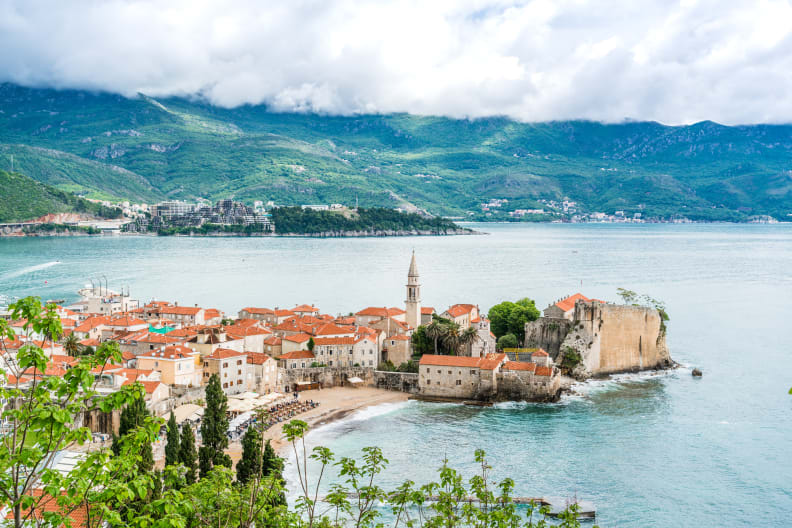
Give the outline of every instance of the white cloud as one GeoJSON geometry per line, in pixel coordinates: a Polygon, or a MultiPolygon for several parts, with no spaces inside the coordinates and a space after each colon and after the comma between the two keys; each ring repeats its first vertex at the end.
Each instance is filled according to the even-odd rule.
{"type": "Polygon", "coordinates": [[[674,5],[665,0],[620,1],[544,0],[513,2],[504,0],[360,1],[355,0],[268,2],[245,0],[226,3],[190,0],[142,0],[70,1],[0,0],[0,79],[29,85],[97,89],[132,95],[139,91],[156,96],[200,93],[221,106],[264,102],[279,110],[337,113],[372,112],[405,112],[471,117],[500,114],[528,121],[575,118],[618,121],[626,118],[681,123],[710,119],[726,123],[792,122],[792,4],[788,1],[684,1],[674,5]]]}

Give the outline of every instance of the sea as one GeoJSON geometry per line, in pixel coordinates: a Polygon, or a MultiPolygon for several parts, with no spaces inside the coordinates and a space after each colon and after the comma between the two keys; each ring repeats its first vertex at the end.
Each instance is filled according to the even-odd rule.
{"type": "MultiPolygon", "coordinates": [[[[420,484],[436,479],[444,458],[468,477],[475,474],[474,449],[485,449],[495,479],[513,478],[516,495],[550,497],[557,501],[584,500],[594,505],[599,526],[655,527],[792,526],[792,298],[792,225],[670,224],[471,224],[482,236],[315,239],[311,238],[237,238],[108,237],[0,239],[0,302],[31,295],[68,302],[77,300],[76,290],[87,284],[107,283],[112,290],[126,289],[143,301],[162,299],[218,308],[231,315],[245,306],[288,307],[303,303],[314,304],[327,313],[346,314],[368,306],[403,306],[410,255],[415,251],[420,274],[423,304],[441,310],[453,303],[477,303],[484,311],[499,301],[531,297],[541,308],[568,294],[579,292],[600,299],[618,301],[617,288],[626,288],[665,301],[669,315],[668,346],[680,369],[617,376],[580,385],[557,404],[505,403],[486,408],[412,401],[372,407],[310,432],[308,446],[325,445],[339,456],[358,457],[365,446],[380,446],[390,464],[379,480],[388,489],[408,479],[420,484]],[[704,371],[701,379],[690,376],[693,366],[704,371]]],[[[331,470],[326,485],[338,478],[331,470]]]]}

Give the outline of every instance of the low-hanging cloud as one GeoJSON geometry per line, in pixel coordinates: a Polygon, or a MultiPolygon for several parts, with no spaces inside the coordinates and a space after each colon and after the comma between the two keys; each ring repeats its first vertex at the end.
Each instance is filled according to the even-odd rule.
{"type": "Polygon", "coordinates": [[[607,121],[631,119],[686,123],[709,119],[727,123],[792,122],[792,4],[787,1],[683,1],[673,4],[665,0],[620,1],[542,0],[519,2],[492,0],[372,1],[332,0],[275,2],[244,0],[227,3],[191,0],[80,0],[72,1],[0,0],[0,80],[28,85],[103,90],[129,95],[141,92],[154,96],[199,94],[217,105],[266,104],[279,111],[310,111],[335,114],[404,112],[465,117],[504,115],[526,121],[580,118],[607,121]]]}

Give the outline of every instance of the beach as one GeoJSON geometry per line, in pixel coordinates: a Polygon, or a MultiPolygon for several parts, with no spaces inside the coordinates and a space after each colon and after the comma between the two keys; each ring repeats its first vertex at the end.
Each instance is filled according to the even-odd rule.
{"type": "MultiPolygon", "coordinates": [[[[291,419],[304,421],[308,423],[309,429],[341,419],[356,411],[372,406],[387,403],[406,401],[409,397],[406,393],[391,391],[369,387],[352,388],[348,387],[336,387],[327,389],[310,390],[299,393],[300,400],[319,402],[319,406],[298,415],[291,419]]],[[[282,434],[283,424],[288,422],[281,422],[271,427],[263,433],[263,441],[270,440],[273,447],[280,456],[287,456],[286,448],[290,446],[282,434]]],[[[227,452],[235,463],[241,456],[241,439],[230,444],[227,452]]]]}

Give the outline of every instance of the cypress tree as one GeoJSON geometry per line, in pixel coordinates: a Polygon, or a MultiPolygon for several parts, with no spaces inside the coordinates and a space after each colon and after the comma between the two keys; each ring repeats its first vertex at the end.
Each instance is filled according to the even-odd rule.
{"type": "Polygon", "coordinates": [[[261,436],[253,427],[249,427],[246,432],[242,440],[242,446],[243,450],[241,458],[237,464],[236,468],[237,476],[237,481],[242,484],[246,484],[252,479],[261,475],[262,461],[262,453],[261,436]]]}
{"type": "Polygon", "coordinates": [[[197,471],[196,463],[197,455],[195,445],[195,438],[191,427],[188,423],[184,423],[182,427],[178,461],[185,466],[186,470],[185,479],[188,485],[193,483],[197,480],[196,469],[197,471]]]}
{"type": "Polygon", "coordinates": [[[199,466],[202,479],[216,465],[231,467],[232,463],[230,457],[223,451],[228,445],[227,432],[228,428],[227,407],[227,396],[223,393],[218,375],[213,373],[206,388],[206,407],[201,425],[202,445],[199,451],[199,466]]]}
{"type": "Polygon", "coordinates": [[[282,480],[281,474],[283,467],[283,461],[276,453],[274,449],[271,445],[269,438],[265,445],[262,460],[262,476],[275,476],[281,480],[282,480]]]}
{"type": "Polygon", "coordinates": [[[174,413],[171,411],[167,426],[167,431],[165,451],[165,466],[175,465],[179,463],[180,437],[178,426],[176,422],[174,413]]]}
{"type": "MultiPolygon", "coordinates": [[[[119,433],[118,437],[113,436],[112,452],[117,456],[121,454],[121,449],[120,440],[139,426],[143,425],[144,421],[150,414],[142,398],[138,398],[124,408],[120,414],[119,433]]],[[[152,448],[151,444],[147,442],[142,446],[140,454],[142,458],[140,468],[143,471],[152,471],[154,464],[152,448]]]]}

